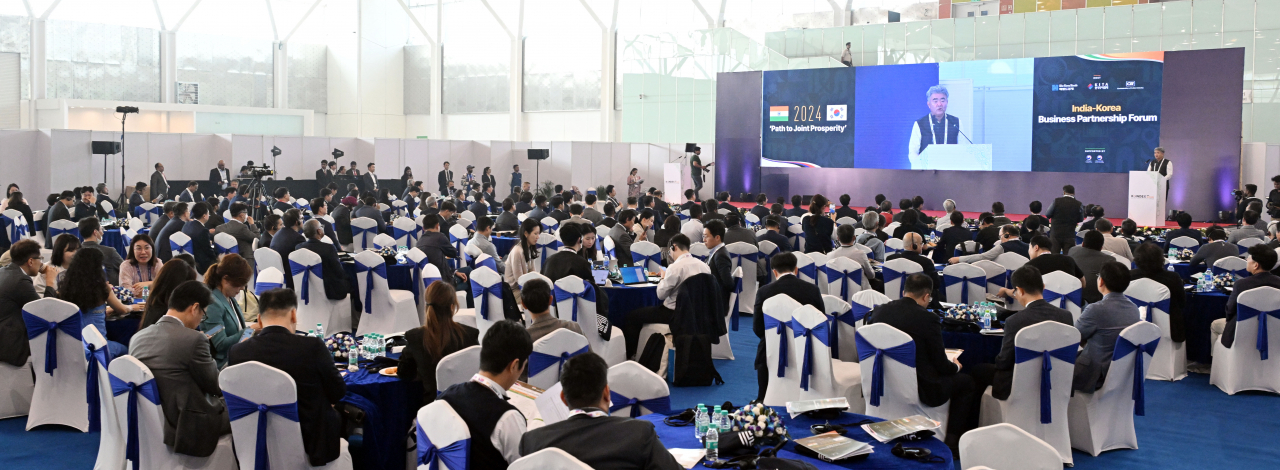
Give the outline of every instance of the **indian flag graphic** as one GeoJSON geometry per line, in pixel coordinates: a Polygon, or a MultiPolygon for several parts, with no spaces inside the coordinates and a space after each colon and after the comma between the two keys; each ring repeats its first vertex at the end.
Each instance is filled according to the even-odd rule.
{"type": "Polygon", "coordinates": [[[769,108],[770,112],[770,121],[788,121],[788,106],[772,106],[769,108]]]}

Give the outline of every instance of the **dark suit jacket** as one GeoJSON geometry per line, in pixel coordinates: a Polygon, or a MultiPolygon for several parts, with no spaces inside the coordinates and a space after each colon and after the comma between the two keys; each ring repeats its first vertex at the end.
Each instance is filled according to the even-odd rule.
{"type": "Polygon", "coordinates": [[[553,218],[559,222],[562,222],[570,218],[570,215],[564,211],[560,209],[555,209],[548,214],[548,216],[553,218]]]}
{"type": "Polygon", "coordinates": [[[832,238],[835,228],[835,222],[824,215],[814,215],[803,219],[802,226],[806,236],[805,247],[805,252],[809,253],[816,252],[827,253],[831,251],[833,242],[832,238]]]}
{"type": "Polygon", "coordinates": [[[201,222],[192,219],[183,226],[182,232],[191,238],[193,254],[197,264],[197,272],[203,273],[211,265],[217,261],[217,254],[212,245],[211,238],[207,228],[201,222]]]}
{"type": "Polygon", "coordinates": [[[253,337],[233,346],[229,353],[229,366],[251,361],[257,361],[285,372],[295,381],[297,388],[298,411],[304,449],[312,466],[321,466],[338,458],[340,451],[341,422],[337,411],[333,408],[345,394],[346,388],[343,380],[335,368],[332,357],[322,341],[316,338],[296,335],[281,326],[270,326],[264,328],[253,337]]]}
{"type": "Polygon", "coordinates": [[[786,236],[782,235],[781,233],[769,230],[765,233],[757,237],[757,241],[769,241],[775,244],[779,249],[780,254],[792,251],[792,248],[789,241],[786,236]]]}
{"type": "Polygon", "coordinates": [[[435,265],[441,274],[442,279],[453,280],[453,270],[445,259],[450,258],[457,258],[459,255],[456,249],[450,242],[447,234],[440,232],[424,231],[420,237],[415,247],[424,252],[431,264],[435,265]]]}
{"type": "Polygon", "coordinates": [[[203,198],[200,198],[189,190],[185,189],[179,193],[178,200],[180,202],[194,203],[203,198]]]}
{"type": "Polygon", "coordinates": [[[1088,303],[1094,303],[1102,299],[1102,295],[1097,288],[1097,277],[1102,266],[1108,262],[1116,261],[1114,257],[1098,250],[1089,249],[1082,246],[1076,246],[1070,250],[1069,255],[1076,263],[1084,274],[1084,288],[1082,296],[1083,300],[1088,303]]]}
{"type": "Polygon", "coordinates": [[[1055,199],[1044,214],[1050,221],[1050,237],[1061,239],[1074,238],[1076,231],[1076,225],[1083,220],[1083,206],[1075,197],[1062,196],[1055,199]]]}
{"type": "MultiPolygon", "coordinates": [[[[724,302],[724,305],[728,305],[728,300],[735,284],[734,279],[732,276],[733,265],[728,254],[727,246],[722,243],[711,257],[707,260],[707,264],[710,269],[711,273],[721,288],[720,296],[724,302]]],[[[744,272],[744,277],[749,274],[744,272]]]]}
{"type": "Polygon", "coordinates": [[[377,207],[361,205],[357,207],[353,213],[352,218],[366,217],[375,220],[377,223],[379,233],[383,233],[385,230],[386,223],[382,213],[377,207]]]}
{"type": "Polygon", "coordinates": [[[519,229],[519,225],[518,216],[513,212],[502,212],[497,218],[495,222],[495,231],[514,231],[519,229]]]}
{"type": "MultiPolygon", "coordinates": [[[[1262,272],[1239,280],[1235,284],[1226,306],[1226,325],[1221,338],[1222,344],[1229,348],[1233,346],[1237,320],[1237,299],[1240,292],[1259,287],[1271,287],[1280,288],[1280,276],[1267,272],[1262,272]]],[[[1252,348],[1253,338],[1249,338],[1249,343],[1252,348]]]]}
{"type": "Polygon", "coordinates": [[[97,206],[92,204],[87,204],[81,201],[77,201],[74,207],[74,213],[71,219],[72,220],[77,222],[85,218],[98,216],[97,206]]]}
{"type": "Polygon", "coordinates": [[[867,324],[878,323],[887,324],[909,335],[915,343],[918,392],[921,402],[927,406],[935,407],[947,402],[950,396],[951,382],[945,378],[956,374],[959,369],[954,363],[947,359],[938,316],[919,306],[913,299],[905,297],[876,307],[867,318],[867,324]]]}
{"type": "Polygon", "coordinates": [[[843,206],[835,208],[836,219],[847,217],[851,218],[857,221],[859,215],[856,210],[847,206],[843,206]]]}
{"type": "MultiPolygon", "coordinates": [[[[220,189],[224,182],[218,169],[215,167],[210,170],[209,177],[209,181],[215,185],[220,189]]],[[[229,178],[234,178],[233,173],[228,169],[227,173],[229,178]]]]}
{"type": "Polygon", "coordinates": [[[366,172],[365,174],[361,175],[361,188],[366,191],[375,192],[377,191],[377,182],[375,179],[376,175],[372,174],[366,172]]]}
{"type": "Polygon", "coordinates": [[[1238,246],[1223,240],[1218,240],[1200,246],[1190,261],[1190,269],[1195,273],[1199,265],[1206,264],[1206,269],[1211,268],[1214,263],[1221,258],[1237,256],[1240,255],[1238,246]]]}
{"type": "Polygon", "coordinates": [[[322,188],[327,186],[332,180],[333,176],[329,172],[327,168],[322,169],[317,169],[315,173],[317,185],[322,188]]]}
{"type": "Polygon", "coordinates": [[[150,184],[152,201],[164,201],[168,199],[169,187],[165,178],[159,171],[154,171],[150,178],[150,184]]]}
{"type": "MultiPolygon", "coordinates": [[[[298,245],[303,243],[307,240],[303,236],[293,229],[289,227],[283,227],[272,237],[270,248],[279,254],[284,265],[288,266],[289,255],[295,250],[298,245]]],[[[294,287],[291,275],[285,275],[285,283],[288,288],[293,289],[294,287]]]]}
{"type": "Polygon", "coordinates": [[[39,299],[40,295],[35,290],[32,279],[15,263],[0,269],[0,361],[16,367],[24,365],[30,354],[25,322],[22,316],[22,307],[27,303],[39,299]]]}
{"type": "Polygon", "coordinates": [[[566,420],[524,433],[520,443],[520,452],[522,456],[550,447],[559,448],[594,469],[627,470],[679,470],[684,469],[659,440],[652,423],[629,418],[609,416],[596,418],[585,415],[577,415],[566,420]]]}
{"type": "MultiPolygon", "coordinates": [[[[119,267],[124,262],[118,251],[114,248],[101,245],[99,242],[86,241],[82,244],[82,248],[93,248],[103,253],[103,266],[107,281],[114,285],[118,285],[119,271],[119,267]]],[[[129,243],[126,239],[125,243],[129,243]]]]}
{"type": "Polygon", "coordinates": [[[763,302],[776,295],[785,294],[803,305],[810,305],[825,312],[825,305],[819,288],[815,285],[800,279],[795,275],[783,275],[774,281],[762,286],[758,289],[754,307],[753,324],[753,331],[760,340],[758,346],[755,364],[755,369],[759,370],[763,367],[768,369],[764,336],[766,332],[764,324],[763,302]]]}
{"type": "Polygon", "coordinates": [[[533,209],[533,205],[522,201],[516,201],[514,207],[514,212],[518,214],[522,213],[526,213],[533,209]]]}
{"type": "Polygon", "coordinates": [[[618,262],[624,265],[630,265],[634,264],[631,248],[633,241],[631,233],[626,227],[621,224],[614,224],[605,235],[613,240],[618,262]]]}
{"type": "Polygon", "coordinates": [[[570,275],[574,275],[585,280],[592,279],[591,264],[585,257],[576,253],[567,251],[557,251],[556,253],[549,255],[542,269],[542,274],[546,276],[554,282],[570,275]]]}
{"type": "Polygon", "coordinates": [[[430,404],[437,398],[437,385],[435,373],[437,365],[443,357],[469,347],[479,345],[479,335],[478,330],[467,325],[459,325],[462,335],[442,346],[440,357],[433,356],[424,346],[425,327],[421,327],[410,329],[405,334],[406,345],[401,355],[397,375],[400,380],[407,382],[421,381],[422,385],[422,404],[430,404]]]}
{"type": "Polygon", "coordinates": [[[220,233],[226,233],[236,238],[240,256],[251,262],[254,260],[253,255],[253,242],[260,234],[255,226],[250,226],[233,219],[216,227],[215,234],[220,233]]]}
{"type": "Polygon", "coordinates": [[[1175,238],[1182,236],[1186,236],[1195,240],[1203,245],[1206,241],[1203,235],[1199,230],[1193,229],[1182,229],[1180,228],[1171,230],[1165,233],[1164,237],[1166,241],[1171,241],[1175,238]]]}
{"type": "Polygon", "coordinates": [[[974,239],[979,243],[980,249],[984,252],[993,248],[1000,238],[999,225],[992,225],[979,230],[974,239]]]}
{"type": "Polygon", "coordinates": [[[452,178],[452,171],[448,170],[443,170],[438,173],[438,184],[440,193],[445,193],[449,182],[452,178]]]}
{"type": "Polygon", "coordinates": [[[1040,255],[1025,264],[1038,268],[1042,275],[1057,271],[1063,272],[1077,278],[1084,278],[1084,273],[1070,256],[1058,254],[1045,253],[1040,255]]]}
{"type": "Polygon", "coordinates": [[[933,259],[935,263],[945,263],[950,258],[954,256],[954,251],[956,247],[966,241],[973,240],[973,235],[969,229],[959,226],[952,226],[943,230],[937,247],[933,252],[933,259]]]}
{"type": "MultiPolygon", "coordinates": [[[[326,293],[326,297],[332,300],[340,300],[347,297],[349,291],[349,287],[341,261],[338,257],[337,250],[332,244],[324,241],[308,240],[297,245],[294,249],[308,249],[321,257],[322,273],[324,277],[324,286],[326,293]]],[[[287,273],[286,277],[293,277],[287,273]]],[[[288,260],[284,259],[286,266],[288,260]]]]}
{"type": "Polygon", "coordinates": [[[340,205],[330,214],[334,219],[335,230],[340,244],[349,244],[353,242],[352,230],[351,229],[352,209],[345,205],[340,205]]]}
{"type": "Polygon", "coordinates": [[[159,391],[164,419],[164,443],[172,447],[175,452],[195,456],[211,456],[219,437],[230,432],[229,418],[221,397],[222,393],[218,381],[219,371],[211,353],[210,343],[203,333],[187,328],[177,318],[165,316],[137,333],[131,339],[129,353],[148,367],[154,376],[159,391]]]}
{"type": "Polygon", "coordinates": [[[169,239],[172,234],[182,231],[186,223],[179,217],[174,219],[170,219],[160,231],[155,239],[155,250],[160,259],[166,262],[172,258],[171,248],[169,244],[169,239]]]}
{"type": "Polygon", "coordinates": [[[1072,314],[1068,311],[1054,306],[1042,300],[1037,300],[1028,305],[1025,309],[1017,312],[1005,320],[1005,332],[1000,351],[995,360],[995,373],[992,385],[992,397],[1003,400],[1008,398],[1011,392],[1013,373],[1015,362],[1015,338],[1018,332],[1023,328],[1047,321],[1056,321],[1065,325],[1074,327],[1072,314]]]}

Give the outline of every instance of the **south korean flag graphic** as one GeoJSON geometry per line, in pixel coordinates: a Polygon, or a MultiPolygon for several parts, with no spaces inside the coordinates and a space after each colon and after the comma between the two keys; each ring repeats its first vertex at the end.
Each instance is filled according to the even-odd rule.
{"type": "Polygon", "coordinates": [[[826,105],[826,119],[829,121],[847,121],[847,105],[842,104],[840,105],[826,105]]]}

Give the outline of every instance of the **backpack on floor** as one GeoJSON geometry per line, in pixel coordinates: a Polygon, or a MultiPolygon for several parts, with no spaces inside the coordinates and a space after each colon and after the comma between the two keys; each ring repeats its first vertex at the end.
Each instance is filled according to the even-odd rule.
{"type": "Polygon", "coordinates": [[[666,340],[665,335],[658,333],[652,333],[645,343],[637,362],[654,372],[661,374],[662,362],[666,353],[666,340]]]}

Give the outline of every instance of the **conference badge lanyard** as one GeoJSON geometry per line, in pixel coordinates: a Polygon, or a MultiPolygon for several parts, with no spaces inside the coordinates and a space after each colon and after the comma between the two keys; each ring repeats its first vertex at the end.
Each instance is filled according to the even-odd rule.
{"type": "Polygon", "coordinates": [[[575,409],[570,411],[569,417],[571,418],[578,415],[586,415],[593,418],[604,417],[608,416],[607,412],[594,408],[590,408],[586,409],[575,409]]]}
{"type": "MultiPolygon", "coordinates": [[[[941,145],[946,143],[946,140],[949,130],[948,131],[949,122],[946,118],[945,113],[942,122],[942,142],[939,142],[938,134],[937,132],[933,132],[933,144],[941,145]]],[[[931,131],[933,131],[932,127],[932,118],[930,115],[931,131]]]]}

